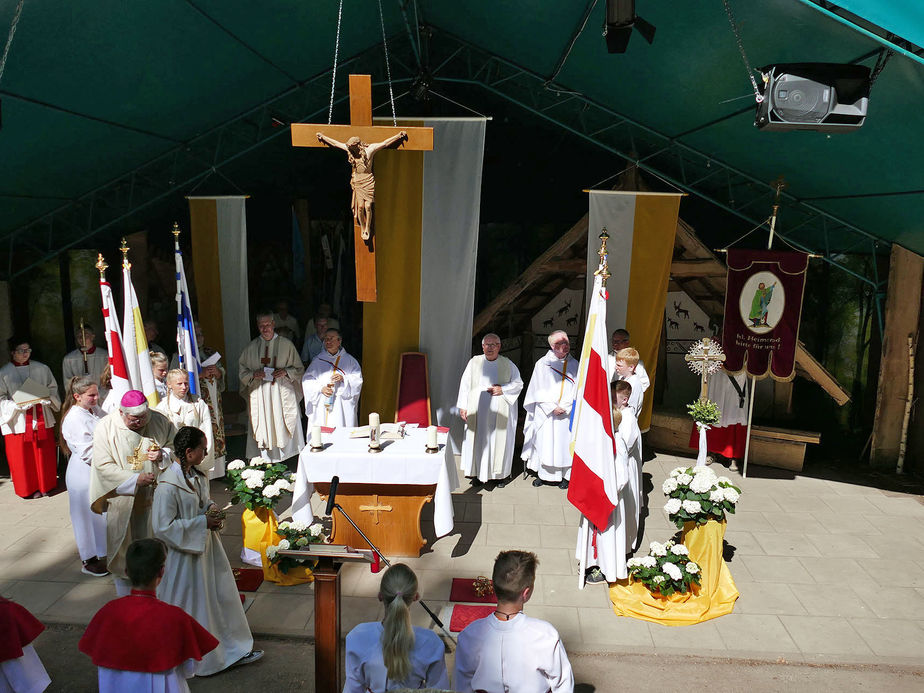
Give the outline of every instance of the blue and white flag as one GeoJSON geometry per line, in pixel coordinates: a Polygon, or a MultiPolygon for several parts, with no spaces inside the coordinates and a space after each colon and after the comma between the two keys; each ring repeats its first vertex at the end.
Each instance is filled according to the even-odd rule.
{"type": "Polygon", "coordinates": [[[179,368],[187,372],[189,377],[189,392],[199,396],[199,372],[201,368],[195,334],[195,330],[189,298],[189,294],[182,256],[178,241],[178,230],[174,233],[177,291],[176,295],[177,305],[177,339],[179,368]]]}

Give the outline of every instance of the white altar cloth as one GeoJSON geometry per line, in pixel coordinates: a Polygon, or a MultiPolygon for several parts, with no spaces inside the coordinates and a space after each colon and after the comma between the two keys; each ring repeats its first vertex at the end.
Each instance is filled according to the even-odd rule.
{"type": "Polygon", "coordinates": [[[451,493],[458,488],[459,484],[454,457],[446,443],[446,434],[438,434],[440,452],[436,454],[425,453],[426,428],[409,429],[405,438],[398,440],[382,440],[382,453],[368,453],[368,438],[349,438],[352,428],[342,427],[323,435],[324,451],[311,453],[309,444],[300,452],[292,503],[292,520],[311,523],[314,518],[310,503],[314,482],[330,482],[333,476],[339,476],[341,484],[361,483],[407,485],[436,485],[433,499],[435,535],[441,537],[452,531],[454,525],[451,493]]]}

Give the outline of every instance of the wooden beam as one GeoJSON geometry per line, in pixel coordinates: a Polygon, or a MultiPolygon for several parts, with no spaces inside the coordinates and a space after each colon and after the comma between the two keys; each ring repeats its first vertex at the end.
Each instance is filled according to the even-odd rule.
{"type": "Polygon", "coordinates": [[[586,275],[587,265],[586,257],[579,259],[557,260],[548,263],[541,269],[545,272],[559,274],[563,273],[574,274],[578,274],[582,276],[586,275]]]}
{"type": "Polygon", "coordinates": [[[588,216],[586,213],[578,222],[533,263],[511,284],[503,291],[484,309],[476,316],[473,322],[473,337],[481,334],[499,313],[503,312],[505,308],[516,300],[541,276],[539,268],[564,254],[565,250],[582,241],[586,244],[586,239],[588,227],[588,216]]]}
{"type": "Polygon", "coordinates": [[[707,258],[700,259],[684,259],[674,260],[671,265],[671,275],[673,278],[682,277],[693,277],[697,278],[709,276],[725,276],[727,271],[725,265],[716,260],[707,258]]]}
{"type": "Polygon", "coordinates": [[[894,468],[898,458],[908,386],[909,363],[907,341],[909,336],[916,337],[921,306],[922,284],[924,277],[924,258],[894,243],[891,252],[885,316],[885,323],[876,407],[874,415],[870,464],[875,467],[894,468]]]}
{"type": "Polygon", "coordinates": [[[839,406],[843,406],[851,399],[849,394],[837,381],[807,350],[802,342],[798,342],[796,350],[796,366],[805,372],[808,378],[820,386],[839,406]]]}
{"type": "Polygon", "coordinates": [[[366,143],[380,142],[402,131],[406,132],[409,138],[397,148],[403,150],[423,150],[428,151],[433,149],[433,128],[415,127],[335,125],[300,124],[292,123],[291,128],[292,146],[318,148],[327,146],[318,140],[316,136],[318,132],[344,143],[349,137],[356,136],[366,143]]]}

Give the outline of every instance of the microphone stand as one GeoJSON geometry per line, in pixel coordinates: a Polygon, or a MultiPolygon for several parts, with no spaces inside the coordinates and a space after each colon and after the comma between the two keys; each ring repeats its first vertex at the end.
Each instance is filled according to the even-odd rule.
{"type": "MultiPolygon", "coordinates": [[[[339,510],[342,515],[353,527],[380,558],[384,562],[386,566],[391,567],[391,562],[382,553],[378,548],[365,534],[336,501],[328,511],[330,515],[333,508],[339,510]]],[[[417,599],[418,603],[428,614],[434,623],[438,626],[445,636],[455,643],[456,639],[452,636],[438,617],[427,605],[423,599],[417,599]]]]}

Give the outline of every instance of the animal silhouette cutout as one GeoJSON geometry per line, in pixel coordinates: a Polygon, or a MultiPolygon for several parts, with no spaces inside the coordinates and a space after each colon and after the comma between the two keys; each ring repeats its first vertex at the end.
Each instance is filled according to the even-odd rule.
{"type": "Polygon", "coordinates": [[[558,309],[557,314],[559,316],[561,316],[567,313],[570,309],[572,302],[570,299],[564,306],[558,309]]]}
{"type": "Polygon", "coordinates": [[[577,315],[567,318],[566,323],[567,326],[576,325],[577,321],[577,315]]]}
{"type": "Polygon", "coordinates": [[[699,333],[704,333],[704,326],[701,325],[695,321],[694,322],[694,332],[699,333]]]}
{"type": "Polygon", "coordinates": [[[551,328],[553,325],[553,318],[550,317],[550,318],[542,322],[544,328],[545,327],[551,328]]]}
{"type": "Polygon", "coordinates": [[[681,303],[674,300],[674,307],[676,316],[679,318],[683,317],[685,319],[689,319],[689,311],[681,307],[681,303]]]}
{"type": "Polygon", "coordinates": [[[669,329],[676,330],[680,329],[679,328],[679,322],[673,320],[668,317],[667,320],[669,329]]]}

